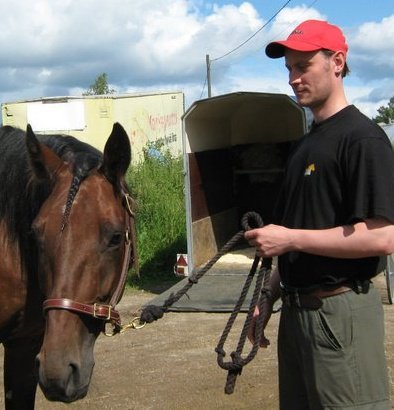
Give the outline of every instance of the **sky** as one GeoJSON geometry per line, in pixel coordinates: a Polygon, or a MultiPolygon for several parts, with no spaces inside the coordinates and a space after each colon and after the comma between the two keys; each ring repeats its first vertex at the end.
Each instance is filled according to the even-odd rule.
{"type": "Polygon", "coordinates": [[[238,91],[250,91],[292,94],[283,58],[272,60],[265,56],[264,50],[269,41],[285,39],[295,26],[307,19],[326,20],[341,27],[349,45],[348,63],[352,73],[344,80],[348,101],[370,117],[376,116],[378,107],[387,105],[390,98],[394,96],[394,0],[311,0],[305,1],[265,0],[237,1],[223,0],[213,1],[191,0],[20,0],[0,0],[1,29],[0,34],[0,103],[56,96],[79,96],[91,86],[99,74],[106,73],[110,87],[121,93],[184,91],[186,109],[196,100],[207,97],[206,70],[206,54],[210,61],[212,96],[238,91]]]}

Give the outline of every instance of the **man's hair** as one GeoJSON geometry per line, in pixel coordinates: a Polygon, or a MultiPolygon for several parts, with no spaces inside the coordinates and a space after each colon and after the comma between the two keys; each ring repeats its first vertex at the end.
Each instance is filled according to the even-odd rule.
{"type": "MultiPolygon", "coordinates": [[[[346,77],[350,72],[350,70],[348,66],[346,61],[345,60],[345,64],[342,70],[341,74],[342,78],[346,77]]],[[[322,49],[323,54],[327,56],[327,57],[331,57],[334,53],[335,55],[335,51],[324,49],[322,49]]]]}

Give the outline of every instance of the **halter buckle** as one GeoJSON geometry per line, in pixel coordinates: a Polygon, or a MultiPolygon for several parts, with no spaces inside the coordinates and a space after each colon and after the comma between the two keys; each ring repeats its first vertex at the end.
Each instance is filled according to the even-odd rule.
{"type": "Polygon", "coordinates": [[[103,319],[108,321],[111,319],[112,309],[113,309],[111,305],[106,305],[95,303],[94,302],[93,309],[93,317],[99,319],[103,319]],[[108,313],[105,315],[99,310],[103,308],[104,308],[108,309],[108,313]]]}

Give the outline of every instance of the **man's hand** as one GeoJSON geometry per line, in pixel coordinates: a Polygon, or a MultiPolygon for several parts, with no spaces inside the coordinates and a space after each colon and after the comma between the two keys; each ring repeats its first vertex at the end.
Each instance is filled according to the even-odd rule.
{"type": "Polygon", "coordinates": [[[245,232],[244,236],[251,246],[255,247],[261,257],[272,257],[280,255],[291,250],[292,242],[292,230],[282,226],[270,224],[264,227],[251,230],[245,232]]]}
{"type": "MultiPolygon", "coordinates": [[[[260,315],[260,311],[257,305],[254,312],[252,320],[251,325],[248,332],[248,337],[249,341],[253,344],[255,343],[256,323],[257,320],[260,315]]],[[[264,324],[260,342],[260,347],[262,347],[266,348],[270,345],[270,341],[266,338],[264,334],[264,330],[270,318],[272,311],[272,305],[270,302],[267,308],[269,308],[269,312],[267,312],[267,317],[264,324]]]]}

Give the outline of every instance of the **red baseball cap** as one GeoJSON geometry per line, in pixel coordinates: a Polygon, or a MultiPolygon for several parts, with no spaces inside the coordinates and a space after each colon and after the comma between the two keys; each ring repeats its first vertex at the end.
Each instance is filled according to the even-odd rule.
{"type": "Polygon", "coordinates": [[[286,47],[293,50],[307,52],[312,51],[316,51],[321,49],[325,49],[333,51],[342,51],[346,55],[348,48],[345,38],[340,28],[325,21],[315,20],[306,20],[295,28],[286,40],[272,42],[268,44],[265,50],[267,56],[271,58],[279,58],[284,56],[286,47]]]}

